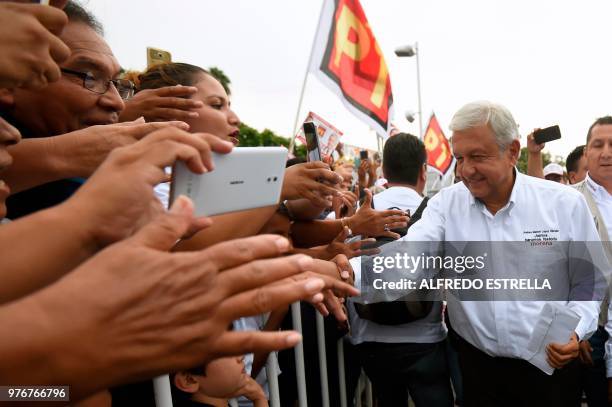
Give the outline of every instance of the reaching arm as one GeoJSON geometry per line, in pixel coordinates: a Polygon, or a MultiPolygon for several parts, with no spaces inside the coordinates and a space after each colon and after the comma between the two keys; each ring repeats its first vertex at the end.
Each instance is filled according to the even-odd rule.
{"type": "MultiPolygon", "coordinates": [[[[154,185],[165,180],[164,168],[179,159],[189,162],[194,171],[202,172],[204,168],[210,168],[211,150],[227,154],[231,149],[231,145],[211,135],[187,133],[175,128],[167,128],[153,133],[148,137],[129,146],[115,150],[86,183],[68,200],[62,204],[2,226],[0,230],[0,256],[3,260],[0,276],[3,282],[0,286],[0,303],[16,299],[50,284],[64,275],[102,248],[130,236],[152,217],[161,211],[161,206],[152,193],[154,185]]],[[[206,225],[208,221],[204,218],[195,228],[206,225]]]]}
{"type": "Polygon", "coordinates": [[[188,239],[182,240],[175,246],[175,250],[180,251],[190,251],[199,250],[224,241],[256,235],[266,223],[274,214],[276,210],[276,205],[267,207],[226,214],[212,217],[213,221],[212,225],[206,229],[201,231],[188,239]]]}
{"type": "Polygon", "coordinates": [[[46,183],[66,178],[77,177],[89,177],[97,168],[113,149],[133,143],[155,130],[172,126],[185,130],[189,128],[184,122],[150,123],[144,123],[144,119],[133,122],[112,125],[96,126],[57,136],[24,139],[19,143],[9,148],[9,152],[14,159],[13,163],[2,176],[11,188],[13,194],[46,183]]]}

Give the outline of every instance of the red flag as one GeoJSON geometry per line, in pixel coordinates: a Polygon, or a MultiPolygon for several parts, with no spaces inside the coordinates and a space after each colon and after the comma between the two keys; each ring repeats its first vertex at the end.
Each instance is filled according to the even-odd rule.
{"type": "Polygon", "coordinates": [[[321,79],[323,83],[340,97],[349,110],[369,126],[375,128],[379,134],[387,135],[393,100],[388,70],[382,52],[375,39],[363,10],[358,0],[325,0],[319,24],[319,28],[313,47],[313,57],[310,69],[321,79]]]}
{"type": "Polygon", "coordinates": [[[434,114],[432,114],[423,140],[428,156],[428,165],[440,171],[440,173],[445,174],[451,166],[453,159],[449,143],[440,127],[440,126],[434,114]]]}

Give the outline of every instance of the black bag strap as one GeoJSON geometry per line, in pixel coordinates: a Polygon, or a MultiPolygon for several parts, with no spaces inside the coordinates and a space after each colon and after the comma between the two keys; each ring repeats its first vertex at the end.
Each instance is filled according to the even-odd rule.
{"type": "Polygon", "coordinates": [[[428,196],[424,197],[420,205],[419,206],[411,216],[407,226],[407,228],[409,228],[415,223],[419,220],[420,220],[423,212],[427,206],[429,200],[428,196]]]}

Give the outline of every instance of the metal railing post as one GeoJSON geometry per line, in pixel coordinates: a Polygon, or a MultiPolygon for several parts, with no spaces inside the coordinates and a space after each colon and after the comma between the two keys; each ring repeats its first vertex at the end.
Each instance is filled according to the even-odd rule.
{"type": "Polygon", "coordinates": [[[329,407],[329,393],[327,369],[326,348],[323,316],[318,311],[316,314],[316,327],[318,351],[320,378],[322,407],[329,407]]]}
{"type": "MultiPolygon", "coordinates": [[[[296,378],[298,390],[298,399],[299,407],[308,407],[307,399],[306,386],[305,369],[303,347],[303,343],[300,342],[294,347],[296,371],[296,378]]],[[[301,334],[302,334],[301,312],[300,307],[300,302],[291,304],[291,311],[293,323],[293,328],[301,334]]]]}

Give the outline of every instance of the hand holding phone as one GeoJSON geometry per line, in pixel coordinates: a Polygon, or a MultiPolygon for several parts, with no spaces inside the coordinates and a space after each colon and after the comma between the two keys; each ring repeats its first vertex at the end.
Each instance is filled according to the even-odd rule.
{"type": "Polygon", "coordinates": [[[551,141],[556,140],[561,138],[560,128],[557,124],[553,126],[538,130],[533,133],[533,138],[536,144],[540,144],[551,141]]]}
{"type": "Polygon", "coordinates": [[[318,161],[322,161],[322,157],[320,148],[318,140],[317,129],[316,125],[312,122],[305,122],[303,125],[303,129],[306,141],[307,151],[307,162],[318,161]]]}

